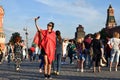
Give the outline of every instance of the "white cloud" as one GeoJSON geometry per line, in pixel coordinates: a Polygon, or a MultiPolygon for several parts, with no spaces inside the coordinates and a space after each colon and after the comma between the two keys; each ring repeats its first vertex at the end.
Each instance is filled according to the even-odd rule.
{"type": "Polygon", "coordinates": [[[79,23],[84,26],[85,26],[85,32],[89,33],[93,33],[97,31],[98,31],[104,27],[104,22],[106,18],[106,15],[102,14],[93,4],[90,4],[90,2],[85,1],[87,0],[69,0],[71,1],[65,0],[56,0],[58,1],[54,0],[35,0],[38,1],[41,5],[41,3],[51,8],[52,12],[51,10],[51,13],[58,14],[62,16],[62,15],[70,18],[70,17],[74,17],[75,21],[74,19],[74,23],[72,18],[72,20],[69,20],[71,24],[72,22],[75,26],[75,24],[79,24],[79,23]]]}
{"type": "Polygon", "coordinates": [[[93,6],[86,2],[84,1],[86,0],[70,0],[70,3],[69,1],[61,0],[56,0],[58,1],[52,0],[35,0],[41,3],[46,5],[55,9],[54,12],[55,13],[57,13],[63,15],[67,15],[81,18],[85,20],[88,20],[88,18],[92,20],[94,20],[98,19],[101,14],[96,10],[98,9],[93,8],[93,6]]]}

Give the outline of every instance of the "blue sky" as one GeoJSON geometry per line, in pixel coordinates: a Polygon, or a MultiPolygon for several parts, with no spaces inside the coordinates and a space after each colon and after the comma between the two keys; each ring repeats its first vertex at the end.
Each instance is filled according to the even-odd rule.
{"type": "Polygon", "coordinates": [[[111,4],[115,11],[115,18],[117,22],[118,25],[120,25],[120,4],[119,6],[120,0],[0,0],[0,4],[4,9],[5,13],[4,18],[4,28],[6,36],[6,41],[8,41],[10,37],[13,32],[19,32],[23,37],[24,40],[25,38],[25,33],[23,30],[23,28],[28,28],[29,35],[29,39],[31,42],[36,31],[36,29],[34,23],[34,18],[38,16],[40,16],[40,18],[38,22],[39,26],[41,26],[42,29],[46,29],[46,26],[48,22],[52,21],[55,23],[55,27],[54,30],[60,30],[63,38],[74,38],[74,37],[76,30],[76,26],[77,28],[79,24],[83,25],[84,29],[87,35],[89,33],[94,33],[100,30],[105,27],[106,20],[107,14],[107,10],[109,6],[109,4],[111,4]]]}

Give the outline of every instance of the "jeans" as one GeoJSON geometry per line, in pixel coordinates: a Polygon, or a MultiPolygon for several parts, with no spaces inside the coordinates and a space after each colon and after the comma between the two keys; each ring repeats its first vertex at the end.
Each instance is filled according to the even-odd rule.
{"type": "Polygon", "coordinates": [[[35,61],[37,56],[37,54],[35,53],[33,53],[33,61],[35,61]]]}
{"type": "Polygon", "coordinates": [[[90,54],[89,49],[86,49],[85,52],[85,66],[88,66],[90,69],[92,66],[92,62],[93,64],[92,57],[90,54]]]}
{"type": "Polygon", "coordinates": [[[110,60],[112,63],[115,57],[115,62],[119,62],[119,60],[120,50],[114,49],[112,49],[111,52],[111,58],[110,60]]]}
{"type": "Polygon", "coordinates": [[[105,54],[105,58],[107,61],[106,65],[107,63],[107,68],[109,65],[109,63],[110,59],[109,61],[110,57],[108,54],[111,54],[106,52],[105,54]]]}
{"type": "Polygon", "coordinates": [[[39,67],[41,69],[43,67],[44,63],[44,56],[43,55],[39,55],[39,59],[41,60],[39,67]]]}
{"type": "Polygon", "coordinates": [[[72,64],[73,60],[73,54],[72,53],[68,53],[68,57],[70,58],[70,64],[72,64]]]}
{"type": "Polygon", "coordinates": [[[79,59],[85,61],[85,54],[80,54],[79,59]]]}
{"type": "Polygon", "coordinates": [[[55,58],[57,59],[53,61],[53,71],[55,71],[60,72],[61,64],[61,53],[57,54],[56,54],[55,58]]]}
{"type": "Polygon", "coordinates": [[[12,57],[12,53],[9,53],[8,56],[7,60],[8,58],[8,63],[10,63],[12,57]]]}

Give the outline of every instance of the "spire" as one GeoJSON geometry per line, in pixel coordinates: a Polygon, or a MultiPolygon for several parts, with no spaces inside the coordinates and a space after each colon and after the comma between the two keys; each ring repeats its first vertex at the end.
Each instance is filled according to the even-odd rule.
{"type": "Polygon", "coordinates": [[[116,22],[114,15],[114,10],[111,5],[110,3],[108,10],[107,8],[107,17],[106,24],[106,28],[110,29],[116,26],[117,25],[116,22]]]}
{"type": "Polygon", "coordinates": [[[112,8],[112,5],[110,3],[109,8],[112,8]]]}

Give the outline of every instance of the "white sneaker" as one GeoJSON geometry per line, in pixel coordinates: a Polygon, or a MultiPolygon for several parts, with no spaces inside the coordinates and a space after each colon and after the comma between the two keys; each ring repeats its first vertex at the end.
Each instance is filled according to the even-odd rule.
{"type": "Polygon", "coordinates": [[[81,71],[82,72],[84,72],[82,68],[81,71]]]}
{"type": "Polygon", "coordinates": [[[79,69],[77,69],[77,72],[81,70],[79,69]]]}
{"type": "Polygon", "coordinates": [[[19,69],[20,68],[16,68],[17,72],[19,69]]]}
{"type": "Polygon", "coordinates": [[[64,62],[62,63],[66,64],[68,63],[64,62]]]}
{"type": "Polygon", "coordinates": [[[61,62],[61,64],[64,64],[64,62],[61,62]]]}
{"type": "Polygon", "coordinates": [[[117,71],[117,68],[115,68],[115,71],[117,71]]]}
{"type": "Polygon", "coordinates": [[[42,69],[39,69],[39,72],[42,73],[42,69]]]}
{"type": "Polygon", "coordinates": [[[73,64],[74,64],[74,62],[70,63],[73,64]]]}

